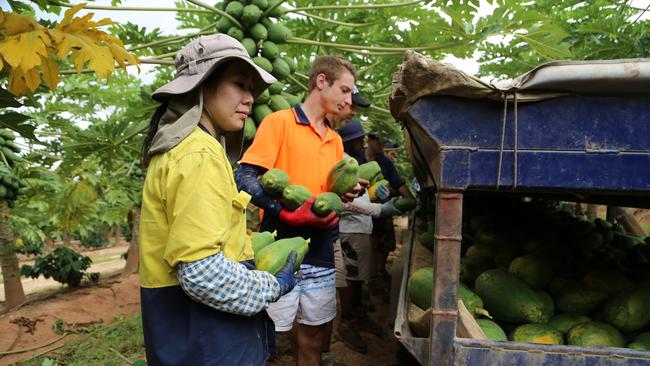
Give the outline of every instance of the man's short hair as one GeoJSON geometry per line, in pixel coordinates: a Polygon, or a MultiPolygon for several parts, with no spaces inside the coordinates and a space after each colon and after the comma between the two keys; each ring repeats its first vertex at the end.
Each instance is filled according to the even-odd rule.
{"type": "Polygon", "coordinates": [[[341,72],[346,70],[350,72],[356,81],[356,70],[353,64],[346,59],[340,56],[325,55],[318,58],[313,63],[309,72],[308,92],[311,92],[316,86],[316,79],[319,74],[324,74],[330,86],[337,80],[341,73],[341,72]]]}

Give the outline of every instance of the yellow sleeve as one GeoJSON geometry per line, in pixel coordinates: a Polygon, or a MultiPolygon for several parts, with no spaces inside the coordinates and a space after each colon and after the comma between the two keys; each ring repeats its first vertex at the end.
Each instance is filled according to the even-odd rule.
{"type": "Polygon", "coordinates": [[[207,151],[187,154],[171,164],[166,181],[166,209],[169,232],[163,259],[174,269],[179,262],[192,262],[215,254],[221,250],[221,244],[227,240],[231,222],[231,202],[233,195],[231,177],[227,169],[231,169],[226,162],[207,151]]]}

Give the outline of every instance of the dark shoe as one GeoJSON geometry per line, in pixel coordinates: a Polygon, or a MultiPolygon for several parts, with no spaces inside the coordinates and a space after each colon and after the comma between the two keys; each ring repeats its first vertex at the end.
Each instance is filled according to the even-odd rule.
{"type": "Polygon", "coordinates": [[[342,340],[345,346],[352,350],[363,354],[367,354],[368,350],[368,346],[351,324],[350,324],[348,320],[342,320],[336,330],[336,337],[342,340]]]}

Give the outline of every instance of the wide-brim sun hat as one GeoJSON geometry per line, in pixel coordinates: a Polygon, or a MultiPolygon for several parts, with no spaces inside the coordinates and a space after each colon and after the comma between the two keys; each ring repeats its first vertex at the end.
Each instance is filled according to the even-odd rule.
{"type": "Polygon", "coordinates": [[[277,81],[275,77],[255,64],[242,44],[234,38],[224,34],[215,34],[207,36],[203,36],[192,41],[181,49],[176,55],[175,59],[176,75],[174,79],[156,90],[152,95],[153,99],[163,102],[173,95],[178,95],[187,93],[199,86],[211,73],[228,60],[239,59],[249,64],[255,71],[254,76],[253,95],[254,99],[273,83],[277,81]]]}

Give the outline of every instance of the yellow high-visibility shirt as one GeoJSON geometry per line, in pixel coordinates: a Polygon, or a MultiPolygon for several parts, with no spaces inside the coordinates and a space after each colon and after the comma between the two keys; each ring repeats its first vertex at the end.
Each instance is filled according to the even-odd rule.
{"type": "Polygon", "coordinates": [[[224,150],[216,139],[197,127],[192,133],[171,150],[153,157],[148,167],[143,192],[140,231],[140,275],[142,287],[153,288],[179,285],[175,271],[179,262],[192,262],[222,252],[224,256],[235,261],[249,260],[253,258],[252,242],[246,231],[245,209],[251,198],[246,192],[238,192],[231,167],[224,150]]]}

